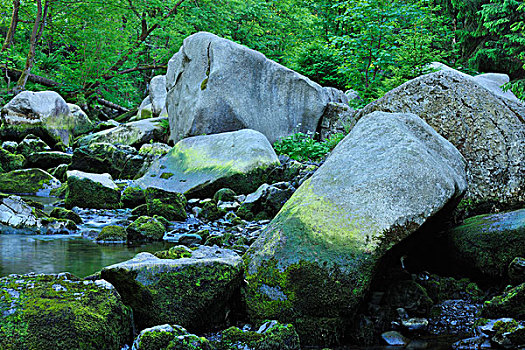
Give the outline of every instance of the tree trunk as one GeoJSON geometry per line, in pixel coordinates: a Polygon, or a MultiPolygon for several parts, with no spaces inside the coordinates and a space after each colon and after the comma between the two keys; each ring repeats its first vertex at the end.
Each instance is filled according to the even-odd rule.
{"type": "Polygon", "coordinates": [[[15,94],[17,94],[24,90],[29,76],[34,63],[35,53],[36,49],[37,37],[39,33],[39,28],[41,24],[42,20],[42,4],[41,0],[37,0],[37,12],[31,36],[30,41],[30,46],[26,62],[25,68],[20,77],[14,90],[15,94]]]}
{"type": "Polygon", "coordinates": [[[20,0],[14,0],[13,3],[13,8],[11,20],[9,29],[4,43],[1,49],[0,48],[0,52],[2,52],[8,49],[14,42],[14,36],[19,19],[18,15],[20,6],[20,0]]]}

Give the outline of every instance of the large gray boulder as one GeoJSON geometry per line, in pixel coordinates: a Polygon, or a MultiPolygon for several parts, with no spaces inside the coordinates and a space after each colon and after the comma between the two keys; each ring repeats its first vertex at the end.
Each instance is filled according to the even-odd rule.
{"type": "Polygon", "coordinates": [[[116,144],[129,145],[127,146],[139,147],[145,143],[152,141],[150,140],[157,141],[162,140],[167,132],[162,125],[162,120],[166,120],[166,118],[162,118],[154,118],[121,124],[115,127],[84,136],[77,141],[79,146],[83,146],[95,143],[103,143],[101,142],[116,144]]]}
{"type": "Polygon", "coordinates": [[[168,92],[166,104],[170,121],[171,139],[176,142],[188,136],[225,132],[247,128],[259,131],[265,135],[271,143],[282,137],[298,132],[315,132],[326,105],[333,100],[347,100],[343,92],[330,88],[324,88],[305,77],[268,59],[261,53],[206,32],[199,32],[185,39],[181,48],[169,61],[166,82],[168,92]]]}
{"type": "Polygon", "coordinates": [[[96,174],[84,172],[76,170],[67,171],[67,184],[68,186],[65,199],[65,206],[70,209],[75,206],[83,208],[106,209],[114,209],[120,207],[120,201],[121,193],[119,188],[113,181],[112,176],[106,173],[102,174],[96,174]]]}
{"type": "Polygon", "coordinates": [[[356,119],[374,111],[414,113],[422,118],[439,133],[456,146],[468,162],[468,180],[469,186],[462,209],[474,213],[522,206],[525,198],[525,105],[510,94],[504,93],[496,84],[490,84],[495,78],[489,79],[485,76],[471,77],[447,67],[447,69],[422,76],[405,83],[364,108],[356,115],[356,119]]]}
{"type": "Polygon", "coordinates": [[[466,162],[456,148],[415,115],[376,112],[362,118],[350,133],[335,149],[313,176],[302,184],[244,256],[246,267],[246,299],[249,316],[254,320],[274,319],[295,324],[303,344],[336,342],[344,330],[345,322],[355,311],[367,291],[379,261],[388,250],[415,231],[429,218],[451,201],[458,201],[466,189],[466,162]]]}
{"type": "Polygon", "coordinates": [[[125,304],[132,307],[136,324],[138,329],[166,323],[182,325],[192,331],[198,331],[211,328],[223,322],[229,310],[232,295],[241,285],[244,264],[241,257],[232,251],[216,247],[201,246],[191,253],[191,257],[176,259],[160,259],[149,253],[140,253],[130,260],[104,268],[101,272],[102,277],[114,285],[123,299],[125,304]]]}
{"type": "Polygon", "coordinates": [[[67,103],[58,93],[51,91],[36,92],[24,91],[17,95],[6,105],[1,109],[0,116],[0,135],[6,137],[22,139],[29,134],[34,134],[39,136],[54,143],[62,142],[66,146],[72,142],[74,136],[86,130],[89,126],[89,120],[80,115],[76,109],[73,114],[67,103]]]}
{"type": "Polygon", "coordinates": [[[167,95],[166,84],[166,75],[155,76],[155,77],[151,79],[149,89],[149,95],[151,102],[152,108],[152,112],[154,116],[161,116],[161,114],[166,114],[166,99],[167,95]]]}
{"type": "Polygon", "coordinates": [[[41,226],[41,222],[34,212],[34,208],[30,206],[18,196],[10,196],[8,197],[0,198],[0,233],[4,233],[8,230],[2,228],[2,225],[8,226],[15,229],[24,229],[32,232],[38,230],[41,226]]]}
{"type": "Polygon", "coordinates": [[[254,191],[260,184],[264,183],[269,169],[280,164],[277,155],[264,135],[256,131],[247,129],[233,132],[187,138],[178,142],[169,153],[153,163],[144,176],[136,181],[141,188],[155,187],[171,192],[183,193],[188,196],[203,197],[212,197],[215,192],[221,188],[228,187],[238,193],[248,193],[254,191]]]}

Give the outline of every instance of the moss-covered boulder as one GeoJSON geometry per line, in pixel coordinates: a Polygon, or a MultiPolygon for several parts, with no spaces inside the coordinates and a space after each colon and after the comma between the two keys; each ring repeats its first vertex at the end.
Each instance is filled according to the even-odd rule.
{"type": "Polygon", "coordinates": [[[507,267],[515,257],[525,256],[525,209],[515,211],[488,215],[478,216],[466,219],[463,224],[450,231],[448,235],[450,242],[450,251],[464,266],[492,277],[500,278],[507,277],[507,267]]]}
{"type": "Polygon", "coordinates": [[[177,325],[173,326],[168,324],[143,329],[135,340],[132,349],[135,350],[164,350],[168,349],[175,350],[215,350],[207,339],[190,333],[182,327],[177,325]]]}
{"type": "Polygon", "coordinates": [[[172,246],[169,250],[162,251],[158,251],[154,253],[155,256],[161,259],[175,259],[191,257],[192,255],[192,250],[189,248],[183,245],[172,246]]]}
{"type": "Polygon", "coordinates": [[[73,211],[63,208],[59,207],[55,207],[50,213],[49,216],[51,217],[63,219],[68,219],[72,221],[76,224],[80,224],[82,223],[82,219],[81,218],[78,214],[73,211]]]}
{"type": "Polygon", "coordinates": [[[17,152],[22,155],[26,156],[26,157],[35,152],[39,152],[50,151],[51,149],[47,144],[35,135],[30,134],[25,137],[17,146],[17,152]]]}
{"type": "Polygon", "coordinates": [[[162,126],[163,120],[167,119],[159,117],[122,124],[112,128],[87,135],[77,140],[77,142],[81,147],[89,144],[102,142],[106,143],[128,145],[128,146],[139,147],[143,144],[153,141],[160,141],[164,135],[164,130],[162,126]]]}
{"type": "Polygon", "coordinates": [[[261,326],[257,331],[244,331],[236,327],[231,327],[220,333],[220,340],[217,345],[218,350],[242,349],[259,350],[300,350],[300,342],[299,337],[292,324],[281,324],[276,321],[268,321],[261,326]]]}
{"type": "Polygon", "coordinates": [[[494,318],[509,317],[519,319],[525,318],[525,282],[515,287],[509,288],[501,295],[499,295],[484,303],[481,315],[487,318],[494,318]]]}
{"type": "Polygon", "coordinates": [[[236,193],[232,190],[229,188],[224,188],[220,189],[214,194],[213,199],[217,202],[221,201],[224,202],[230,202],[235,200],[236,193]]]}
{"type": "Polygon", "coordinates": [[[132,186],[127,186],[122,193],[121,200],[124,207],[130,208],[134,208],[140,205],[145,204],[145,193],[141,188],[132,186]]]}
{"type": "Polygon", "coordinates": [[[212,135],[197,136],[185,139],[178,142],[169,153],[153,163],[144,176],[136,181],[141,188],[156,187],[172,192],[183,193],[188,196],[204,198],[210,198],[221,188],[228,187],[239,193],[248,193],[254,191],[260,184],[264,183],[269,169],[280,164],[275,152],[265,136],[256,131],[247,129],[239,131],[212,135]]]}
{"type": "Polygon", "coordinates": [[[111,225],[103,227],[96,238],[96,242],[111,243],[122,243],[127,241],[127,234],[126,229],[120,226],[116,225],[111,225]]]}
{"type": "Polygon", "coordinates": [[[350,133],[334,150],[323,165],[293,195],[244,256],[247,270],[246,304],[251,320],[275,319],[294,324],[304,344],[324,344],[336,342],[344,331],[345,324],[355,311],[368,290],[380,260],[388,250],[415,231],[430,217],[444,208],[449,202],[458,201],[466,189],[466,172],[464,159],[453,146],[415,115],[382,113],[376,112],[361,119],[350,133]]]}
{"type": "Polygon", "coordinates": [[[210,199],[212,200],[207,200],[202,206],[201,210],[199,212],[198,216],[203,219],[209,221],[213,221],[218,219],[222,217],[225,213],[226,212],[218,208],[217,203],[215,200],[210,199]]]}
{"type": "Polygon", "coordinates": [[[71,208],[75,206],[86,208],[103,209],[105,208],[110,209],[119,208],[121,193],[119,188],[113,181],[109,174],[94,174],[76,171],[67,171],[67,183],[68,187],[65,199],[66,208],[71,208]]]}
{"type": "Polygon", "coordinates": [[[50,151],[48,152],[36,152],[32,153],[27,157],[26,162],[26,166],[29,167],[49,169],[58,166],[62,164],[71,164],[72,155],[67,153],[56,151],[50,151]]]}
{"type": "Polygon", "coordinates": [[[24,166],[25,159],[23,155],[15,154],[0,147],[0,164],[2,168],[3,172],[7,172],[20,169],[24,166]]]}
{"type": "Polygon", "coordinates": [[[161,241],[163,237],[166,230],[164,225],[160,221],[155,218],[146,216],[141,216],[126,228],[127,235],[127,239],[132,242],[143,241],[161,241]]]}
{"type": "Polygon", "coordinates": [[[151,187],[146,189],[145,193],[148,215],[151,216],[158,215],[163,217],[168,220],[184,221],[187,217],[186,209],[185,209],[187,202],[185,196],[180,193],[174,193],[157,188],[151,187]]]}
{"type": "Polygon", "coordinates": [[[73,155],[70,169],[93,173],[108,173],[114,178],[134,178],[137,173],[141,168],[144,161],[143,157],[138,156],[136,149],[130,146],[124,145],[116,145],[105,142],[99,142],[86,145],[75,149],[73,155]]]}
{"type": "Polygon", "coordinates": [[[61,182],[46,171],[36,168],[16,170],[6,173],[0,174],[0,192],[8,193],[27,194],[33,194],[45,196],[50,194],[49,193],[52,189],[60,187],[61,182]]]}
{"type": "Polygon", "coordinates": [[[112,349],[117,350],[131,339],[131,310],[123,304],[119,295],[111,285],[104,280],[90,281],[82,281],[68,274],[52,275],[13,275],[0,279],[0,348],[18,350],[61,349],[65,350],[76,349],[112,349]]]}
{"type": "Polygon", "coordinates": [[[134,312],[134,318],[138,329],[166,323],[182,325],[192,331],[199,331],[213,328],[224,321],[232,302],[231,298],[242,282],[243,264],[242,260],[236,253],[215,247],[201,247],[193,252],[191,258],[171,259],[160,259],[149,253],[140,253],[131,260],[104,268],[101,272],[101,276],[115,286],[126,304],[131,306],[134,312]]]}

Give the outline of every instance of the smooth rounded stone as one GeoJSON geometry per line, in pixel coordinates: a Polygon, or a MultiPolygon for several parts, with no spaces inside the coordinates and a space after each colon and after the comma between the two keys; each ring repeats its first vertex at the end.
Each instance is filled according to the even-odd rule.
{"type": "Polygon", "coordinates": [[[521,257],[516,257],[509,265],[508,272],[509,278],[512,284],[520,284],[525,282],[525,258],[521,257]]]}
{"type": "Polygon", "coordinates": [[[214,195],[213,198],[217,203],[221,201],[224,202],[231,202],[235,201],[236,194],[235,191],[234,191],[229,188],[221,188],[223,189],[219,189],[214,195]]]}
{"type": "Polygon", "coordinates": [[[3,141],[0,147],[1,148],[9,152],[14,153],[17,151],[18,143],[13,141],[3,141]]]}
{"type": "Polygon", "coordinates": [[[18,144],[17,148],[17,152],[27,157],[32,153],[39,152],[50,151],[51,149],[46,143],[39,138],[33,135],[28,135],[18,144]]]}
{"type": "Polygon", "coordinates": [[[176,231],[171,231],[173,232],[168,232],[164,235],[162,239],[165,241],[169,242],[183,245],[188,246],[196,245],[197,244],[201,244],[203,240],[201,236],[197,234],[185,233],[179,233],[176,231]]]}
{"type": "Polygon", "coordinates": [[[477,216],[466,219],[463,224],[453,229],[447,234],[450,242],[450,247],[449,252],[462,264],[471,269],[475,270],[492,277],[507,278],[507,270],[509,265],[515,257],[525,256],[525,209],[519,210],[510,212],[477,216]]]}
{"type": "Polygon", "coordinates": [[[205,203],[204,203],[201,209],[198,214],[198,217],[201,218],[206,221],[214,221],[224,216],[225,212],[218,208],[217,203],[213,200],[211,200],[205,203]]]}
{"type": "Polygon", "coordinates": [[[119,188],[113,181],[111,175],[107,174],[94,174],[73,170],[67,172],[67,182],[68,188],[65,199],[66,208],[71,208],[75,206],[83,208],[106,209],[114,209],[120,207],[120,201],[121,193],[119,188]]]}
{"type": "Polygon", "coordinates": [[[353,314],[366,294],[380,260],[389,249],[415,231],[428,219],[445,207],[449,202],[458,201],[466,189],[465,160],[453,146],[415,115],[376,112],[362,118],[346,138],[335,148],[322,166],[292,196],[244,256],[247,267],[246,276],[247,283],[246,298],[248,313],[252,320],[277,319],[283,322],[294,322],[303,344],[323,343],[328,339],[336,339],[346,320],[341,314],[353,314]],[[321,335],[319,330],[329,321],[335,334],[321,335]]]}
{"type": "Polygon", "coordinates": [[[187,217],[186,209],[185,209],[187,202],[185,197],[182,193],[170,192],[154,187],[150,187],[145,190],[145,195],[148,215],[152,216],[157,215],[161,216],[168,220],[184,221],[187,217]]]}
{"type": "Polygon", "coordinates": [[[490,300],[485,302],[481,313],[482,317],[491,318],[512,317],[510,318],[523,319],[525,316],[525,283],[520,284],[520,285],[507,289],[503,294],[496,296],[490,300]]]}
{"type": "Polygon", "coordinates": [[[28,134],[34,134],[56,143],[60,142],[67,146],[72,143],[74,135],[73,131],[77,125],[78,121],[76,116],[72,115],[70,109],[65,101],[58,93],[51,91],[34,92],[28,91],[23,91],[17,95],[7,104],[0,110],[0,120],[2,125],[0,128],[0,135],[8,137],[13,137],[21,139],[28,134]]]}
{"type": "Polygon", "coordinates": [[[95,239],[98,243],[125,243],[127,240],[127,234],[126,229],[121,226],[115,225],[107,225],[109,226],[104,226],[95,239]]]}
{"type": "Polygon", "coordinates": [[[33,274],[23,275],[11,275],[0,279],[0,348],[17,350],[28,349],[100,349],[117,350],[130,341],[132,318],[131,310],[125,306],[116,290],[108,282],[101,280],[94,281],[80,280],[68,273],[56,275],[33,274]]]}
{"type": "Polygon", "coordinates": [[[403,336],[403,335],[396,331],[389,331],[381,334],[381,336],[384,341],[387,345],[394,346],[405,346],[409,344],[411,340],[407,338],[403,336]]]}
{"type": "Polygon", "coordinates": [[[27,194],[32,194],[42,196],[49,196],[50,191],[61,186],[61,182],[43,169],[31,168],[27,169],[16,170],[6,173],[0,174],[0,192],[6,193],[27,194]]]}
{"type": "Polygon", "coordinates": [[[273,218],[282,207],[287,200],[291,197],[295,190],[295,188],[288,183],[284,182],[280,182],[271,185],[263,184],[253,193],[249,194],[241,204],[236,213],[238,215],[249,220],[256,219],[254,220],[273,218]]]}
{"type": "Polygon", "coordinates": [[[392,90],[376,101],[366,106],[356,114],[356,120],[374,111],[414,113],[422,118],[440,134],[456,146],[468,162],[468,189],[461,206],[458,210],[470,216],[500,209],[517,209],[525,203],[525,118],[525,104],[494,86],[488,87],[484,82],[447,67],[443,70],[413,79],[392,90]]]}
{"type": "Polygon", "coordinates": [[[164,131],[163,132],[162,121],[167,118],[162,117],[142,120],[121,124],[116,127],[89,134],[77,140],[78,146],[84,146],[89,144],[105,142],[106,143],[127,145],[134,147],[138,147],[153,140],[154,141],[159,141],[162,139],[164,131]]]}
{"type": "Polygon", "coordinates": [[[0,148],[0,172],[8,172],[20,169],[24,167],[25,161],[25,157],[19,154],[15,154],[5,149],[0,148]]]}
{"type": "Polygon", "coordinates": [[[78,214],[73,211],[64,208],[56,207],[50,212],[49,216],[52,217],[62,219],[67,219],[72,221],[76,224],[81,224],[83,221],[81,217],[78,214]]]}
{"type": "MultiPolygon", "coordinates": [[[[34,208],[30,206],[18,196],[10,196],[8,197],[0,198],[0,224],[8,226],[15,229],[24,229],[33,232],[39,229],[42,225],[39,219],[34,212],[34,208]]],[[[5,233],[6,229],[0,230],[5,233]]]]}
{"type": "Polygon", "coordinates": [[[159,116],[162,111],[166,109],[166,99],[167,95],[166,82],[166,75],[160,75],[152,78],[150,82],[149,89],[149,95],[151,102],[153,116],[159,116]]]}
{"type": "Polygon", "coordinates": [[[140,253],[130,260],[104,268],[101,272],[101,277],[114,285],[126,304],[132,307],[137,328],[141,329],[165,323],[182,325],[192,331],[199,331],[208,330],[223,323],[233,301],[232,297],[242,283],[244,266],[241,257],[235,253],[221,248],[201,246],[193,252],[191,258],[171,259],[160,259],[149,253],[140,253]]]}
{"type": "Polygon", "coordinates": [[[139,241],[158,241],[162,240],[166,230],[164,226],[160,221],[155,218],[146,216],[142,216],[133,222],[126,228],[127,236],[128,241],[134,242],[139,241]]]}
{"type": "Polygon", "coordinates": [[[200,32],[187,37],[179,51],[170,59],[166,76],[167,95],[166,104],[170,122],[170,139],[175,142],[188,137],[204,134],[213,134],[249,128],[261,132],[272,143],[281,138],[297,132],[315,132],[327,104],[335,99],[347,99],[343,92],[332,88],[324,88],[305,77],[267,58],[262,54],[246,47],[206,32],[200,32]]]}
{"type": "Polygon", "coordinates": [[[137,164],[132,160],[137,154],[136,149],[130,146],[124,145],[115,145],[105,142],[94,143],[79,147],[74,150],[73,155],[72,162],[70,166],[70,170],[77,170],[94,173],[108,173],[115,178],[133,178],[141,168],[144,161],[141,156],[142,161],[137,164]]]}
{"type": "Polygon", "coordinates": [[[279,165],[279,161],[271,145],[263,134],[253,130],[246,129],[240,131],[209,135],[191,137],[180,141],[173,147],[169,153],[153,163],[144,176],[135,182],[143,188],[154,187],[160,188],[166,191],[182,193],[189,197],[210,198],[221,188],[228,187],[238,193],[248,193],[256,189],[265,179],[268,174],[269,169],[279,165]]]}
{"type": "Polygon", "coordinates": [[[428,327],[429,323],[429,321],[425,318],[410,318],[405,320],[401,320],[401,325],[407,329],[409,331],[418,331],[416,332],[426,331],[428,327]]]}
{"type": "Polygon", "coordinates": [[[91,132],[94,128],[94,125],[85,112],[77,105],[68,103],[68,106],[70,110],[70,115],[74,120],[74,126],[72,130],[73,136],[77,136],[91,132]]]}
{"type": "Polygon", "coordinates": [[[26,166],[34,168],[43,168],[47,169],[56,167],[62,164],[70,164],[72,159],[72,155],[67,153],[55,151],[49,151],[47,152],[35,152],[30,154],[26,159],[26,166]]]}

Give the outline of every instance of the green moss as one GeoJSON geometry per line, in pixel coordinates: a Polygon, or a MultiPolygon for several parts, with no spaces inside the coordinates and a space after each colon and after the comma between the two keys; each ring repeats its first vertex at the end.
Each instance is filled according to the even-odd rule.
{"type": "Polygon", "coordinates": [[[186,335],[180,336],[172,340],[167,347],[166,350],[212,350],[211,345],[207,339],[203,337],[199,337],[193,334],[188,334],[186,335]]]}
{"type": "Polygon", "coordinates": [[[506,291],[501,295],[495,297],[489,301],[485,301],[481,314],[483,317],[494,318],[509,317],[519,319],[525,317],[525,283],[524,283],[506,291]]]}
{"type": "Polygon", "coordinates": [[[59,183],[57,180],[48,173],[40,169],[33,168],[31,169],[25,169],[12,171],[8,173],[0,174],[0,192],[11,193],[34,194],[46,188],[58,187],[59,183]]]}
{"type": "Polygon", "coordinates": [[[25,158],[23,155],[14,154],[0,147],[0,163],[2,166],[2,171],[0,172],[7,172],[20,169],[24,166],[25,158]]]}
{"type": "Polygon", "coordinates": [[[206,202],[199,213],[199,217],[209,221],[213,221],[219,219],[226,213],[217,207],[217,203],[215,201],[211,200],[211,201],[206,202]]]}
{"type": "Polygon", "coordinates": [[[174,174],[172,173],[167,172],[163,172],[160,176],[160,178],[164,179],[168,179],[172,177],[173,177],[174,174]]]}
{"type": "Polygon", "coordinates": [[[64,219],[68,219],[72,221],[76,224],[81,224],[82,220],[80,216],[74,212],[70,210],[64,208],[56,207],[51,211],[50,216],[56,218],[64,219]]]}
{"type": "Polygon", "coordinates": [[[243,346],[244,345],[250,348],[255,348],[257,342],[263,338],[263,335],[254,331],[243,331],[236,327],[231,327],[221,332],[221,339],[219,349],[234,349],[238,348],[237,345],[243,346]]]}
{"type": "Polygon", "coordinates": [[[156,219],[148,216],[141,216],[126,228],[127,236],[128,240],[133,241],[158,241],[162,240],[165,232],[165,228],[163,224],[156,219]]]}
{"type": "Polygon", "coordinates": [[[67,181],[68,187],[66,194],[65,201],[66,208],[71,208],[75,206],[84,208],[105,209],[113,209],[120,208],[121,205],[120,200],[121,194],[119,189],[109,188],[97,182],[86,178],[82,178],[74,176],[70,176],[67,181]]]}
{"type": "Polygon", "coordinates": [[[496,335],[502,335],[502,334],[515,331],[518,328],[519,324],[516,320],[512,320],[508,321],[498,320],[500,321],[496,321],[493,328],[496,333],[496,335]]]}
{"type": "Polygon", "coordinates": [[[220,201],[227,202],[231,202],[235,200],[236,193],[232,190],[229,188],[223,188],[219,190],[214,194],[213,198],[217,203],[220,201]]]}
{"type": "Polygon", "coordinates": [[[129,208],[133,208],[139,205],[144,204],[145,204],[145,196],[144,192],[141,188],[132,186],[130,186],[124,189],[121,199],[124,206],[129,208]]]}
{"type": "Polygon", "coordinates": [[[115,225],[111,225],[103,227],[96,239],[98,241],[126,241],[127,239],[127,235],[126,231],[123,227],[115,225]]]}
{"type": "Polygon", "coordinates": [[[155,256],[161,259],[170,259],[189,258],[193,255],[190,249],[185,246],[179,245],[177,246],[171,247],[169,250],[165,251],[159,251],[154,253],[155,256]]]}
{"type": "Polygon", "coordinates": [[[185,208],[187,202],[185,196],[180,193],[167,192],[157,188],[149,187],[145,192],[148,213],[150,216],[157,215],[162,216],[168,220],[184,220],[188,217],[185,208]]]}
{"type": "Polygon", "coordinates": [[[118,349],[129,340],[131,328],[131,311],[123,305],[116,291],[98,287],[90,281],[85,285],[82,281],[68,280],[50,275],[8,277],[0,279],[0,349],[28,349],[32,350],[49,349],[118,349]]]}
{"type": "Polygon", "coordinates": [[[201,83],[201,87],[200,85],[201,90],[204,90],[208,87],[207,86],[209,79],[207,76],[201,83]]]}

